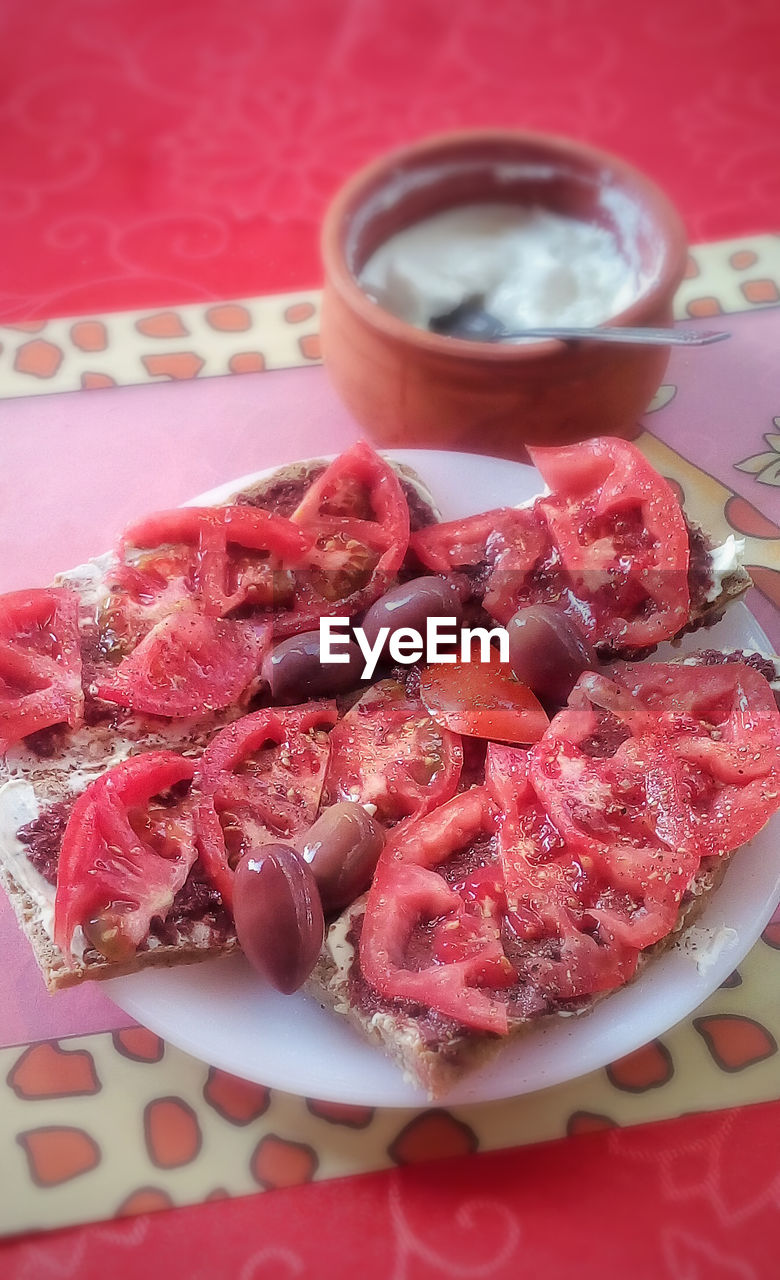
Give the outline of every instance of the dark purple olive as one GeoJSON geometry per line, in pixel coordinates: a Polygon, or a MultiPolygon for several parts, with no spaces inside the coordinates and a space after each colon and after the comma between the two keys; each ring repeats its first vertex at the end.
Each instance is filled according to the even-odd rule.
{"type": "Polygon", "coordinates": [[[360,681],[365,661],[355,641],[350,639],[348,647],[335,642],[332,649],[336,653],[347,653],[347,663],[322,663],[320,655],[320,635],[318,630],[293,636],[278,643],[264,659],[260,675],[269,685],[273,701],[295,703],[310,697],[328,696],[352,688],[360,681]]]}
{"type": "Polygon", "coordinates": [[[274,988],[286,994],[295,992],[312,972],[324,940],[324,916],[317,885],[310,869],[293,848],[279,844],[266,844],[245,855],[238,864],[234,884],[234,916],[238,940],[248,960],[274,988]]]}
{"type": "Polygon", "coordinates": [[[368,610],[363,620],[362,627],[368,641],[373,646],[382,627],[388,627],[391,632],[403,627],[413,628],[425,636],[426,622],[429,617],[453,617],[457,620],[461,618],[467,588],[464,580],[430,576],[424,576],[396,585],[376,601],[368,610]]]}
{"type": "Polygon", "coordinates": [[[298,839],[304,860],[310,867],[319,890],[325,913],[337,912],[347,906],[369,885],[384,843],[384,834],[382,829],[360,804],[350,801],[343,801],[326,808],[311,828],[298,839]]]}
{"type": "Polygon", "coordinates": [[[518,680],[530,687],[544,703],[559,706],[565,703],[575,683],[584,670],[594,670],[599,665],[595,652],[576,624],[563,612],[551,606],[540,604],[519,609],[506,625],[509,638],[509,662],[518,680]]]}

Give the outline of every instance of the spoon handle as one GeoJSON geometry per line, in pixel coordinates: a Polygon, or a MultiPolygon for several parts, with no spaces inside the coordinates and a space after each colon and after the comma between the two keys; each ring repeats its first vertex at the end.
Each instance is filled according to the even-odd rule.
{"type": "Polygon", "coordinates": [[[731,336],[729,332],[655,328],[602,328],[532,327],[521,331],[504,332],[499,335],[499,340],[533,338],[552,338],[566,340],[590,340],[632,344],[700,346],[721,341],[731,336]]]}

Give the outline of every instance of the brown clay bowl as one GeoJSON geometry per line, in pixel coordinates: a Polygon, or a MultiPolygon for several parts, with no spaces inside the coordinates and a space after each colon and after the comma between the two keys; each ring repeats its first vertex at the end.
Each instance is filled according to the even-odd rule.
{"type": "Polygon", "coordinates": [[[619,158],[567,139],[524,132],[491,130],[456,133],[430,138],[384,156],[355,175],[337,194],[326,215],[322,239],[325,279],[321,328],[323,359],[338,393],[366,432],[380,445],[436,447],[523,458],[526,445],[561,444],[603,434],[629,436],[662,379],[670,350],[665,347],[614,347],[594,342],[568,344],[548,340],[512,346],[444,337],[413,327],[389,313],[366,295],[356,279],[370,254],[393,233],[425,217],[458,204],[492,201],[533,204],[612,229],[624,251],[634,256],[648,282],[630,306],[607,322],[616,326],[665,325],[672,321],[672,300],[684,273],[687,245],[684,228],[674,206],[652,181],[619,158]]]}

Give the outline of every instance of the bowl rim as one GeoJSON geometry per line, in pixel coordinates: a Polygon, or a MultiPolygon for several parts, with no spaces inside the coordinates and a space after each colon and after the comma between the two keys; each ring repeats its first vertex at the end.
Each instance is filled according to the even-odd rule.
{"type": "Polygon", "coordinates": [[[385,152],[358,170],[338,190],[325,211],[320,242],[326,285],[331,284],[349,307],[371,327],[393,342],[414,345],[434,355],[462,360],[509,364],[560,354],[566,348],[560,339],[530,340],[516,346],[504,343],[484,343],[436,334],[402,320],[373,300],[361,287],[349,267],[344,252],[344,230],[366,190],[386,177],[390,178],[398,165],[422,156],[451,153],[476,142],[496,144],[511,142],[539,147],[561,158],[574,158],[594,168],[608,168],[627,184],[634,187],[663,233],[663,256],[657,277],[625,309],[607,318],[610,328],[641,324],[642,313],[658,304],[667,293],[674,294],[684,275],[688,254],[688,238],[681,215],[669,197],[653,179],[624,158],[580,140],[552,133],[504,128],[473,128],[436,133],[385,152]]]}

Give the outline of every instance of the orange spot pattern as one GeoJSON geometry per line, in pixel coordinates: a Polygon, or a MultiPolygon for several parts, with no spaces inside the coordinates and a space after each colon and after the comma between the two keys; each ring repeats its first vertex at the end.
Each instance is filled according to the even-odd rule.
{"type": "Polygon", "coordinates": [[[309,302],[301,302],[289,305],[284,312],[284,318],[287,323],[294,324],[301,323],[310,318],[314,315],[315,311],[314,305],[309,302]]]}
{"type": "Polygon", "coordinates": [[[180,352],[154,355],[146,355],[141,357],[143,365],[151,376],[164,376],[174,380],[190,379],[196,377],[205,364],[204,360],[193,352],[180,352]]]}
{"type": "Polygon", "coordinates": [[[188,336],[189,331],[184,324],[179,314],[173,311],[165,311],[137,320],[135,328],[145,336],[159,338],[171,338],[188,336]]]}
{"type": "Polygon", "coordinates": [[[314,1115],[331,1123],[357,1129],[365,1128],[370,1124],[375,1112],[374,1108],[313,1099],[306,1099],[307,1109],[314,1115]]]}
{"type": "Polygon", "coordinates": [[[710,296],[690,300],[687,306],[688,313],[691,317],[698,318],[708,317],[722,314],[722,309],[717,298],[710,296]]]}
{"type": "Polygon", "coordinates": [[[42,1042],[26,1048],[9,1072],[7,1081],[18,1097],[25,1100],[77,1096],[87,1096],[99,1093],[101,1086],[92,1056],[87,1050],[64,1051],[56,1042],[42,1042]]]}
{"type": "Polygon", "coordinates": [[[573,1136],[598,1132],[618,1127],[615,1121],[605,1115],[583,1111],[577,1111],[570,1116],[567,1125],[567,1136],[573,1136]]]}
{"type": "Polygon", "coordinates": [[[666,1047],[660,1040],[656,1040],[611,1064],[606,1070],[611,1083],[621,1090],[638,1093],[662,1086],[672,1078],[674,1071],[672,1059],[666,1047]]]}
{"type": "Polygon", "coordinates": [[[199,1153],[203,1142],[196,1114],[188,1104],[174,1097],[156,1099],[145,1108],[144,1125],[147,1150],[152,1163],[164,1169],[178,1168],[191,1162],[199,1153]]]}
{"type": "Polygon", "coordinates": [[[206,321],[214,330],[226,332],[241,332],[250,329],[252,323],[251,316],[246,307],[233,303],[229,303],[210,307],[205,314],[206,321]]]}
{"type": "Polygon", "coordinates": [[[21,1133],[16,1137],[27,1157],[31,1178],[36,1185],[44,1187],[57,1186],[93,1170],[100,1162],[100,1149],[90,1135],[81,1129],[67,1126],[49,1126],[21,1133]]]}
{"type": "Polygon", "coordinates": [[[418,1115],[401,1130],[387,1150],[394,1162],[402,1165],[418,1163],[428,1160],[466,1155],[477,1151],[478,1137],[471,1128],[453,1117],[449,1112],[439,1109],[433,1109],[418,1115]]]}
{"type": "Polygon", "coordinates": [[[143,1027],[130,1027],[111,1033],[116,1052],[132,1060],[149,1063],[159,1062],[162,1058],[164,1053],[164,1042],[159,1036],[143,1027]]]}
{"type": "Polygon", "coordinates": [[[218,1114],[231,1123],[237,1125],[246,1125],[257,1119],[267,1110],[270,1103],[270,1091],[267,1087],[241,1079],[217,1068],[210,1068],[206,1084],[203,1091],[205,1100],[218,1114]]]}
{"type": "Polygon", "coordinates": [[[230,359],[228,365],[230,372],[235,374],[264,371],[266,366],[263,354],[259,352],[243,352],[234,354],[230,359]]]}
{"type": "Polygon", "coordinates": [[[152,1187],[143,1187],[138,1189],[123,1201],[116,1212],[116,1216],[128,1216],[145,1213],[153,1212],[173,1207],[173,1201],[165,1191],[152,1187]]]}
{"type": "Polygon", "coordinates": [[[35,339],[21,345],[17,350],[14,362],[14,369],[18,372],[44,379],[54,376],[63,361],[63,351],[57,345],[42,339],[35,339]]]}
{"type": "Polygon", "coordinates": [[[98,372],[84,372],[81,376],[81,385],[83,389],[97,389],[115,386],[117,385],[114,379],[109,375],[98,372]]]}
{"type": "Polygon", "coordinates": [[[269,1189],[297,1186],[311,1181],[318,1166],[318,1158],[313,1148],[307,1145],[284,1140],[273,1134],[268,1134],[258,1144],[251,1158],[250,1169],[252,1175],[261,1187],[269,1189]]]}
{"type": "Polygon", "coordinates": [[[780,537],[780,527],[765,516],[747,500],[740,496],[735,495],[729,498],[725,506],[725,515],[732,527],[739,532],[756,538],[773,538],[780,537]]]}
{"type": "Polygon", "coordinates": [[[750,1018],[734,1014],[706,1016],[694,1019],[693,1024],[704,1040],[710,1053],[718,1066],[726,1072],[737,1072],[773,1056],[777,1051],[777,1044],[770,1032],[761,1024],[750,1018]]]}
{"type": "Polygon", "coordinates": [[[317,360],[321,358],[321,353],[320,338],[318,334],[303,335],[299,340],[299,346],[302,353],[307,359],[317,360]]]}
{"type": "Polygon", "coordinates": [[[105,350],[108,345],[108,337],[105,325],[99,321],[78,321],[71,326],[70,335],[72,341],[80,350],[88,352],[97,352],[105,350]]]}
{"type": "Polygon", "coordinates": [[[736,270],[743,270],[753,265],[757,260],[757,255],[753,250],[742,250],[736,251],[730,255],[729,262],[732,268],[736,270]]]}
{"type": "Polygon", "coordinates": [[[772,279],[762,279],[743,282],[740,287],[745,299],[753,304],[774,303],[780,300],[780,292],[772,279]]]}
{"type": "Polygon", "coordinates": [[[20,322],[13,324],[9,324],[4,326],[13,330],[26,333],[35,333],[39,332],[45,327],[46,321],[28,321],[26,322],[20,322]]]}

